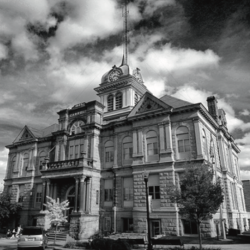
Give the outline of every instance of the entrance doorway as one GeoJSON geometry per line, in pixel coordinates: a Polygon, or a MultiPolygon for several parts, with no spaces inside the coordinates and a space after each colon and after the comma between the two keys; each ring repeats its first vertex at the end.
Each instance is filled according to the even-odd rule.
{"type": "MultiPolygon", "coordinates": [[[[68,212],[66,212],[68,217],[68,223],[70,220],[70,215],[75,209],[75,186],[71,186],[68,190],[67,193],[66,198],[69,202],[69,210],[65,210],[68,212]]],[[[79,196],[78,194],[77,201],[77,209],[76,209],[78,212],[79,208],[79,199],[80,201],[79,197],[80,195],[78,191],[79,196]]]]}
{"type": "Polygon", "coordinates": [[[156,235],[160,235],[161,233],[161,221],[159,220],[150,220],[151,232],[151,237],[155,237],[156,235]]]}

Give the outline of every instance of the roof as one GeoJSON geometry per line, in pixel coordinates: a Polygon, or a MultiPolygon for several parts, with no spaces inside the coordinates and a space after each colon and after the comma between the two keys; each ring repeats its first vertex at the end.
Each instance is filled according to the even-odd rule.
{"type": "Polygon", "coordinates": [[[173,97],[169,95],[164,95],[164,96],[160,98],[160,100],[169,105],[173,107],[174,108],[178,108],[189,105],[191,105],[194,103],[190,103],[186,101],[184,101],[180,99],[173,97]]]}

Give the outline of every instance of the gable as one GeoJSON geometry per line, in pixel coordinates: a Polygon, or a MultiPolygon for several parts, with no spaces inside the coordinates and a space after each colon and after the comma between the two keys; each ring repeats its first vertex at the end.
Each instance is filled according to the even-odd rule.
{"type": "Polygon", "coordinates": [[[22,141],[26,141],[31,140],[36,138],[30,129],[26,126],[20,131],[20,132],[16,139],[12,142],[14,143],[22,141]]]}
{"type": "Polygon", "coordinates": [[[136,105],[133,109],[128,116],[128,118],[139,115],[141,115],[155,112],[156,111],[161,111],[172,110],[172,107],[167,104],[163,102],[159,99],[152,95],[151,93],[147,92],[146,92],[144,96],[141,99],[136,105]]]}

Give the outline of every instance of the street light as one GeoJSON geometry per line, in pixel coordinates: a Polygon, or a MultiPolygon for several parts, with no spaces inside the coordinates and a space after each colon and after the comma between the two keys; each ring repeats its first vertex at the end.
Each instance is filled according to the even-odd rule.
{"type": "Polygon", "coordinates": [[[149,172],[145,170],[144,169],[143,175],[142,173],[145,184],[146,192],[146,205],[147,217],[148,233],[148,246],[147,250],[153,250],[152,244],[151,241],[150,225],[149,210],[148,192],[148,184],[147,186],[148,182],[149,172]]]}

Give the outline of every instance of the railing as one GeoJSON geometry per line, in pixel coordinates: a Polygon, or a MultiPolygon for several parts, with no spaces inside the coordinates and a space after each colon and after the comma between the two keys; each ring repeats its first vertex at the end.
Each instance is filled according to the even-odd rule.
{"type": "Polygon", "coordinates": [[[45,169],[59,169],[65,168],[76,167],[80,165],[80,161],[83,159],[70,159],[72,160],[59,161],[55,162],[47,163],[47,168],[45,166],[45,169]]]}

